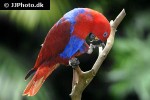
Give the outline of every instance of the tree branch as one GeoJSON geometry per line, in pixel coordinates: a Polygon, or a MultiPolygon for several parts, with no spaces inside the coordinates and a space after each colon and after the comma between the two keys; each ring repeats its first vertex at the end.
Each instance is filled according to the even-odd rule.
{"type": "Polygon", "coordinates": [[[82,94],[82,93],[86,87],[87,87],[94,77],[98,71],[103,62],[107,56],[113,45],[114,41],[115,33],[118,26],[121,22],[125,16],[126,14],[124,8],[116,18],[113,22],[113,20],[110,21],[111,28],[111,32],[109,38],[108,37],[107,42],[105,47],[102,51],[102,47],[99,47],[99,55],[96,61],[91,70],[84,72],[81,70],[79,66],[75,68],[73,72],[73,76],[72,91],[70,95],[71,96],[71,100],[81,100],[82,94]]]}

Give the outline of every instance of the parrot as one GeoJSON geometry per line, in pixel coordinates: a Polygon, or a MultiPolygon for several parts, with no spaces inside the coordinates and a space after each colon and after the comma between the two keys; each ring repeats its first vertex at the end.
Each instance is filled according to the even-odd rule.
{"type": "Polygon", "coordinates": [[[77,57],[85,53],[88,53],[90,46],[86,43],[86,39],[90,34],[90,37],[100,41],[102,43],[106,42],[108,37],[109,37],[111,28],[109,22],[105,16],[101,13],[97,11],[90,8],[73,8],[75,9],[71,10],[65,14],[64,14],[62,18],[59,19],[49,31],[42,45],[39,53],[34,66],[35,67],[31,68],[25,77],[25,80],[33,74],[34,74],[32,78],[26,87],[23,93],[23,95],[32,96],[34,96],[39,90],[44,82],[51,73],[61,64],[65,65],[69,65],[69,61],[76,57],[77,57]]]}

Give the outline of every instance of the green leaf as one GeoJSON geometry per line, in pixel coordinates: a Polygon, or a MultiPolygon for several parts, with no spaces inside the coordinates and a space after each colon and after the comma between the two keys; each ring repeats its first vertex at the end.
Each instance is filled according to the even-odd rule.
{"type": "Polygon", "coordinates": [[[54,90],[53,89],[47,90],[43,87],[42,87],[35,97],[30,97],[22,96],[23,91],[28,83],[27,81],[24,81],[24,77],[26,73],[25,71],[25,67],[26,65],[22,63],[21,59],[15,54],[11,51],[4,47],[0,46],[0,77],[0,91],[1,89],[0,96],[0,100],[21,100],[22,98],[26,98],[26,100],[44,100],[49,100],[53,98],[52,96],[53,92],[50,92],[54,90]]]}

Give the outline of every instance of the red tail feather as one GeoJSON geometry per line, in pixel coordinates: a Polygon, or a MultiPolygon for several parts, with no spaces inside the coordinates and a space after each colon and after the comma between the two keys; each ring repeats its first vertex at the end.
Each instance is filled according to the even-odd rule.
{"type": "Polygon", "coordinates": [[[38,68],[35,74],[32,79],[28,84],[25,90],[24,91],[23,95],[34,96],[39,90],[42,85],[46,79],[53,71],[58,65],[57,63],[56,65],[50,66],[43,66],[38,68]]]}

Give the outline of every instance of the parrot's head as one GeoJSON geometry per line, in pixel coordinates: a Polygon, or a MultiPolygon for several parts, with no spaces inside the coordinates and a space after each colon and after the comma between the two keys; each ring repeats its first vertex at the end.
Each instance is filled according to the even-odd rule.
{"type": "Polygon", "coordinates": [[[95,14],[94,15],[93,27],[92,32],[101,42],[103,42],[107,41],[108,36],[109,38],[110,32],[110,24],[108,20],[107,20],[105,16],[100,13],[97,13],[95,14]]]}

